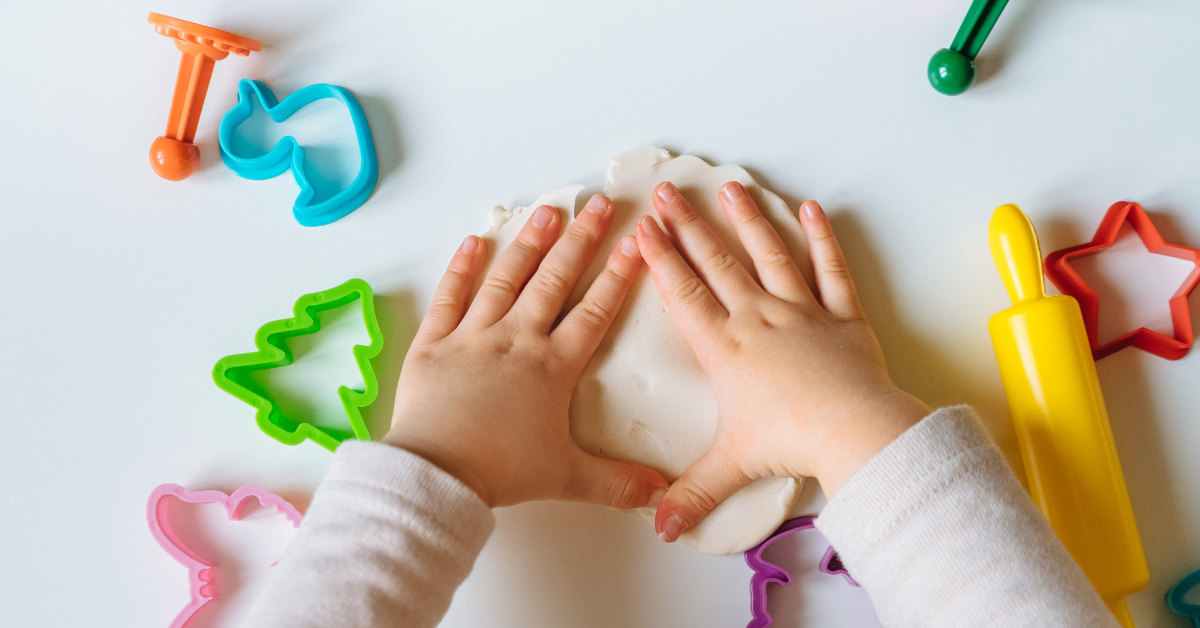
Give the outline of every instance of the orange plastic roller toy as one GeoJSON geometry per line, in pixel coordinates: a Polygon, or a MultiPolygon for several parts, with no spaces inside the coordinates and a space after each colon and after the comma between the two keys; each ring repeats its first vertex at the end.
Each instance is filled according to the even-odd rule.
{"type": "Polygon", "coordinates": [[[186,21],[150,12],[148,19],[158,33],[171,38],[182,55],[175,85],[165,134],[155,139],[150,148],[150,160],[152,168],[162,178],[174,181],[184,180],[195,172],[200,164],[199,150],[193,142],[215,62],[226,58],[230,52],[245,57],[252,51],[261,51],[262,43],[256,40],[186,21]]]}

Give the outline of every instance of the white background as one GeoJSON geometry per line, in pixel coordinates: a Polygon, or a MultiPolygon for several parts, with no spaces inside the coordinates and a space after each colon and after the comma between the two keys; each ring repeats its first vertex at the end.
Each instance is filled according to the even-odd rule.
{"type": "MultiPolygon", "coordinates": [[[[896,381],[931,404],[972,403],[1019,466],[985,320],[1008,304],[986,248],[986,221],[996,205],[1016,201],[1033,217],[1046,251],[1088,240],[1108,205],[1122,199],[1142,201],[1168,240],[1200,247],[1200,54],[1195,43],[1200,3],[1181,0],[1013,0],[983,52],[982,82],[960,98],[938,95],[923,77],[930,54],[951,42],[968,0],[668,2],[358,2],[160,0],[145,2],[9,2],[0,11],[0,284],[6,296],[0,320],[0,626],[163,627],[187,599],[183,571],[154,543],[145,525],[145,498],[161,482],[228,490],[255,482],[305,505],[332,457],[313,443],[287,448],[259,433],[249,408],[212,385],[211,366],[223,355],[249,350],[258,325],[288,315],[295,297],[358,276],[372,283],[389,348],[376,367],[385,383],[382,400],[367,413],[378,431],[386,423],[402,353],[444,264],[465,234],[483,232],[491,205],[527,203],[546,190],[577,181],[598,192],[609,157],[647,143],[743,166],[793,205],[815,197],[830,211],[896,381]],[[296,188],[289,175],[260,183],[238,178],[220,163],[215,131],[241,77],[265,80],[281,97],[316,81],[346,86],[361,99],[375,134],[382,176],[374,196],[356,213],[328,227],[302,228],[289,215],[296,188]],[[145,21],[151,10],[261,39],[263,52],[218,62],[197,137],[203,167],[184,183],[160,180],[146,163],[149,144],[164,126],[179,53],[145,21]]],[[[715,558],[657,543],[637,518],[583,505],[534,504],[498,511],[498,528],[444,623],[449,626],[742,626],[748,619],[748,571],[740,557],[715,558]]],[[[1129,349],[1098,364],[1152,578],[1149,588],[1128,600],[1139,626],[1184,626],[1161,602],[1165,589],[1200,564],[1200,356],[1173,363],[1129,349]]]]}

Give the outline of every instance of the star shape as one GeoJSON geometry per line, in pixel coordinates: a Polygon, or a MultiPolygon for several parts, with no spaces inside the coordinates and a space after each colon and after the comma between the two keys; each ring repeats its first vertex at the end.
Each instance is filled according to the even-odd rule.
{"type": "Polygon", "coordinates": [[[1110,207],[1091,242],[1055,251],[1047,256],[1044,265],[1046,275],[1063,294],[1074,297],[1079,303],[1094,359],[1098,360],[1127,347],[1132,346],[1169,360],[1179,360],[1187,354],[1194,341],[1190,312],[1187,301],[1189,295],[1200,281],[1200,250],[1176,244],[1166,243],[1146,212],[1137,202],[1117,202],[1110,207]],[[1195,267],[1169,301],[1174,333],[1173,337],[1142,327],[1125,334],[1105,344],[1098,343],[1099,298],[1097,294],[1070,264],[1071,259],[1095,255],[1114,245],[1121,227],[1128,223],[1150,253],[1168,256],[1194,263],[1195,267]]]}

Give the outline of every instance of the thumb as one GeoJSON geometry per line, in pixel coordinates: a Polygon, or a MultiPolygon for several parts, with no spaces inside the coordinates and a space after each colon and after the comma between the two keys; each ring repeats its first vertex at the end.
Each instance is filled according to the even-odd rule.
{"type": "Polygon", "coordinates": [[[658,472],[647,466],[635,463],[611,460],[591,455],[577,448],[572,458],[561,500],[592,503],[622,509],[653,507],[666,495],[669,484],[658,472]]]}
{"type": "Polygon", "coordinates": [[[719,504],[738,490],[753,480],[728,458],[722,455],[715,449],[710,449],[687,469],[672,485],[658,507],[655,519],[655,530],[661,540],[670,543],[675,541],[687,530],[698,524],[719,504]]]}

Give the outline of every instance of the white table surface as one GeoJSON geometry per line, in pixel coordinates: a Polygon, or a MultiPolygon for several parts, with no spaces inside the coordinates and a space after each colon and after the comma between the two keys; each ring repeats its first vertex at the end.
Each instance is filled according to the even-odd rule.
{"type": "MultiPolygon", "coordinates": [[[[332,456],[313,444],[285,447],[259,433],[248,407],[213,386],[209,372],[219,356],[248,350],[257,325],[286,316],[295,297],[360,276],[373,284],[390,351],[378,363],[384,397],[368,414],[376,427],[386,423],[403,348],[448,257],[465,234],[483,232],[491,205],[527,203],[546,190],[577,181],[598,192],[610,156],[647,143],[743,166],[791,203],[818,198],[830,211],[897,382],[932,404],[975,405],[1014,463],[1019,461],[986,327],[986,317],[1008,305],[986,248],[986,221],[997,204],[1019,202],[1039,226],[1046,251],[1087,240],[1110,202],[1141,200],[1170,240],[1200,247],[1200,60],[1195,32],[1200,5],[1193,1],[1013,0],[984,51],[983,82],[956,99],[935,94],[923,75],[930,54],[951,42],[968,0],[701,3],[612,0],[605,2],[159,2],[11,2],[0,15],[0,283],[9,301],[0,314],[0,423],[0,626],[166,626],[186,597],[183,570],[155,545],[144,522],[145,499],[160,482],[229,490],[253,482],[306,501],[332,456]],[[302,228],[289,215],[296,188],[288,175],[265,183],[241,180],[220,163],[215,132],[241,77],[264,79],[281,96],[317,81],[347,86],[362,100],[377,141],[381,175],[375,195],[356,213],[328,227],[302,228]],[[198,134],[203,168],[184,183],[160,180],[147,165],[148,145],[163,129],[179,54],[145,22],[150,10],[262,39],[263,52],[218,62],[198,134]]],[[[448,626],[741,626],[748,620],[748,570],[739,556],[715,558],[656,542],[637,517],[589,506],[547,503],[500,510],[498,528],[444,622],[448,626]]],[[[1152,578],[1148,588],[1128,600],[1139,626],[1184,626],[1161,602],[1165,589],[1200,563],[1200,420],[1200,355],[1172,363],[1129,349],[1098,365],[1152,578]]]]}

